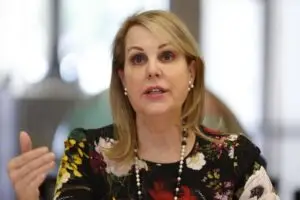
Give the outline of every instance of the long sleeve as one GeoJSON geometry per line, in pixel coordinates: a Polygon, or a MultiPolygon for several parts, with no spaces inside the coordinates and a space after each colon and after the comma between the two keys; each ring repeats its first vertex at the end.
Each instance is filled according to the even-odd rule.
{"type": "Polygon", "coordinates": [[[101,189],[99,187],[100,191],[93,188],[93,185],[97,184],[95,180],[100,177],[95,177],[92,173],[90,165],[90,160],[89,149],[91,144],[87,140],[86,133],[87,131],[83,129],[74,129],[69,135],[68,139],[65,142],[65,148],[63,157],[62,157],[58,173],[54,196],[54,200],[85,200],[102,199],[101,189]]]}
{"type": "Polygon", "coordinates": [[[239,140],[239,145],[236,150],[236,154],[234,166],[236,171],[237,177],[238,182],[237,183],[236,198],[240,200],[279,200],[279,198],[275,192],[269,176],[268,175],[265,169],[266,163],[262,157],[259,148],[255,146],[252,142],[245,137],[240,135],[239,140]]]}

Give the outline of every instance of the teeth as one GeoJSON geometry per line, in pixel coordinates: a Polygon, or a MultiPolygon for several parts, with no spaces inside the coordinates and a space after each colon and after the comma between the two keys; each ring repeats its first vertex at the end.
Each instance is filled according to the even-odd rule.
{"type": "Polygon", "coordinates": [[[162,90],[157,88],[154,88],[150,90],[149,89],[148,93],[157,93],[160,92],[158,93],[164,92],[162,90]]]}
{"type": "Polygon", "coordinates": [[[150,91],[152,92],[160,92],[162,90],[155,88],[150,91]]]}

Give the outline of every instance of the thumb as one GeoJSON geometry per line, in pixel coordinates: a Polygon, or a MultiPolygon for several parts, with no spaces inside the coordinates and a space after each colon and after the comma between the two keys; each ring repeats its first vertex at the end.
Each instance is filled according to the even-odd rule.
{"type": "Polygon", "coordinates": [[[25,132],[23,130],[20,134],[20,143],[21,153],[24,153],[30,151],[32,148],[32,142],[30,136],[25,132]]]}

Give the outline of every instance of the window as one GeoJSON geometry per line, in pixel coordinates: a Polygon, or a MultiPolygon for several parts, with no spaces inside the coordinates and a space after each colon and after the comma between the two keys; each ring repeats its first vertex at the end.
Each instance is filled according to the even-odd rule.
{"type": "Polygon", "coordinates": [[[264,24],[264,5],[263,1],[253,0],[211,0],[202,2],[202,14],[201,41],[204,58],[206,65],[207,80],[206,81],[208,88],[218,95],[233,111],[244,126],[248,131],[253,132],[260,126],[262,118],[262,97],[263,75],[264,33],[263,28],[264,24]]]}
{"type": "Polygon", "coordinates": [[[14,84],[20,88],[24,88],[27,84],[41,81],[46,75],[48,71],[48,34],[48,23],[47,0],[30,0],[26,1],[18,0],[0,0],[0,26],[2,31],[0,33],[0,81],[9,76],[14,84]]]}
{"type": "Polygon", "coordinates": [[[62,6],[62,29],[60,41],[59,55],[61,63],[60,68],[61,74],[64,80],[69,81],[73,81],[78,79],[80,87],[88,94],[94,95],[99,93],[109,87],[111,68],[111,44],[118,28],[124,19],[131,14],[138,11],[148,9],[168,9],[169,5],[169,0],[129,0],[125,3],[121,0],[109,0],[111,1],[92,0],[88,2],[80,0],[64,0],[62,6]]]}

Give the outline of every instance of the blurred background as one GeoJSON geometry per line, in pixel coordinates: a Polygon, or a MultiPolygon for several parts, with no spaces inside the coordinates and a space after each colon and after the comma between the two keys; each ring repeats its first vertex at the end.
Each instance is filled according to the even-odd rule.
{"type": "MultiPolygon", "coordinates": [[[[151,9],[163,9],[172,11],[186,23],[197,40],[206,65],[206,79],[207,89],[213,98],[208,98],[205,123],[213,128],[226,127],[225,123],[237,123],[238,129],[230,128],[226,130],[242,130],[260,147],[268,165],[268,170],[282,199],[287,200],[300,199],[300,119],[300,0],[127,0],[53,0],[0,0],[0,194],[2,200],[11,200],[15,199],[6,171],[6,163],[19,152],[18,140],[19,130],[29,131],[35,147],[45,145],[52,149],[59,159],[63,151],[63,142],[70,130],[76,127],[95,128],[111,123],[110,111],[107,90],[110,80],[111,61],[110,48],[114,36],[120,24],[126,17],[134,12],[151,9]],[[222,105],[217,112],[217,104],[222,105]],[[222,114],[224,110],[230,115],[222,114]],[[230,121],[229,118],[234,118],[235,122],[230,121]],[[221,114],[224,118],[217,118],[221,114]]],[[[50,200],[57,168],[49,176],[41,190],[44,199],[50,200]]]]}

